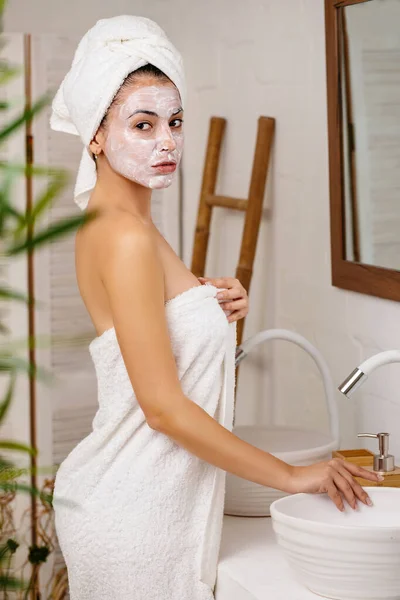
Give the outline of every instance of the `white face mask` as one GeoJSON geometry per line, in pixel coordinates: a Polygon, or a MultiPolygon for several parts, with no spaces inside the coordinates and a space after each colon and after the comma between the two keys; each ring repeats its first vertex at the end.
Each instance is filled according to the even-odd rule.
{"type": "Polygon", "coordinates": [[[173,85],[159,85],[142,87],[132,92],[125,100],[122,105],[116,107],[110,120],[105,147],[105,154],[112,168],[123,176],[153,190],[170,186],[179,165],[183,148],[183,131],[182,120],[175,117],[180,112],[181,102],[178,90],[173,85]],[[146,114],[138,111],[146,111],[154,114],[146,114]],[[157,166],[163,162],[166,166],[157,166]]]}

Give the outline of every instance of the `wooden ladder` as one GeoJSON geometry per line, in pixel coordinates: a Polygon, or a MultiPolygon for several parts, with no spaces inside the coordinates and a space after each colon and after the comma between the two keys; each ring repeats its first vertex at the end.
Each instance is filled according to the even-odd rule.
{"type": "MultiPolygon", "coordinates": [[[[204,276],[207,254],[212,214],[212,210],[215,206],[234,209],[245,212],[245,219],[240,251],[239,261],[235,275],[249,294],[260,224],[271,150],[275,128],[275,118],[261,116],[258,120],[258,130],[250,184],[248,199],[239,199],[215,194],[221,148],[226,125],[226,119],[219,117],[211,117],[198,213],[192,257],[191,271],[198,277],[204,276]]],[[[237,327],[237,346],[241,345],[245,318],[238,320],[237,327]]],[[[237,367],[236,378],[239,372],[237,367]]]]}

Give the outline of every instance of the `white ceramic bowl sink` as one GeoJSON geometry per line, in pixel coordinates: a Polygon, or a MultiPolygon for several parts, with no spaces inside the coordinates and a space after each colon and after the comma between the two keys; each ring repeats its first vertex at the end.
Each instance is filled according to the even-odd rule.
{"type": "Polygon", "coordinates": [[[359,509],[355,512],[346,504],[345,512],[341,513],[326,495],[297,494],[277,500],[271,506],[272,521],[277,540],[299,581],[313,592],[321,596],[337,600],[400,600],[400,488],[365,487],[375,506],[369,507],[359,503],[359,509]]]}
{"type": "MultiPolygon", "coordinates": [[[[305,466],[317,462],[331,459],[332,451],[338,449],[338,443],[329,435],[317,431],[275,426],[271,428],[263,426],[238,426],[232,431],[241,439],[269,453],[292,465],[299,466],[305,466]]],[[[230,473],[226,473],[226,490],[224,511],[226,515],[241,516],[269,516],[271,503],[276,500],[287,495],[283,492],[240,478],[230,473]]]]}

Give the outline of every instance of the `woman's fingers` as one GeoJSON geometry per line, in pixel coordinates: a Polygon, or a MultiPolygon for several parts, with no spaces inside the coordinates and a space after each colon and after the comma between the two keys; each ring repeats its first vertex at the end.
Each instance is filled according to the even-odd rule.
{"type": "Polygon", "coordinates": [[[365,504],[371,506],[372,502],[369,496],[362,486],[361,486],[345,468],[341,472],[342,476],[352,485],[354,492],[357,498],[361,500],[365,504]]]}
{"type": "Polygon", "coordinates": [[[344,477],[342,475],[339,471],[336,471],[333,477],[333,480],[337,489],[341,492],[348,503],[354,510],[357,505],[356,499],[352,484],[344,477]]]}
{"type": "Polygon", "coordinates": [[[326,491],[331,500],[333,501],[339,510],[343,512],[344,510],[344,506],[342,497],[337,488],[334,482],[333,481],[327,485],[326,491]]]}
{"type": "Polygon", "coordinates": [[[372,502],[367,492],[354,477],[364,478],[374,482],[382,481],[383,477],[381,474],[372,472],[357,466],[341,459],[334,458],[329,461],[323,462],[307,467],[297,467],[298,479],[298,483],[295,482],[296,491],[301,491],[311,493],[327,493],[330,498],[335,504],[339,510],[343,511],[345,507],[344,500],[354,509],[356,509],[358,500],[371,507],[372,502]]]}
{"type": "Polygon", "coordinates": [[[354,476],[360,477],[364,477],[368,476],[368,479],[372,481],[378,481],[382,480],[382,475],[374,473],[345,461],[335,461],[337,460],[331,462],[333,469],[333,481],[336,487],[343,495],[349,504],[354,510],[357,506],[357,499],[361,500],[364,504],[371,506],[372,502],[367,493],[359,483],[354,478],[354,476]]]}
{"type": "Polygon", "coordinates": [[[346,469],[339,469],[340,474],[347,482],[350,487],[351,487],[354,499],[353,503],[350,503],[353,509],[357,507],[357,499],[361,500],[365,504],[370,505],[370,500],[368,495],[362,487],[353,477],[346,469]]]}
{"type": "Polygon", "coordinates": [[[353,476],[360,477],[369,481],[377,482],[384,481],[384,476],[380,473],[373,472],[353,464],[345,461],[343,461],[345,467],[353,476]]]}

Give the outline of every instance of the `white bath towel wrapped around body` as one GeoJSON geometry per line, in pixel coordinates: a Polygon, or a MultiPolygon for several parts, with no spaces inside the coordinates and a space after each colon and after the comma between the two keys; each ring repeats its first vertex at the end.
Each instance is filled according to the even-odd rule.
{"type": "MultiPolygon", "coordinates": [[[[97,374],[99,407],[93,422],[93,431],[76,446],[59,467],[55,481],[54,500],[57,534],[68,569],[71,600],[213,600],[222,527],[226,473],[192,454],[165,435],[150,428],[138,403],[127,373],[114,330],[110,329],[92,341],[89,348],[97,374]],[[77,505],[71,507],[60,502],[61,498],[72,500],[77,505]]],[[[183,391],[190,398],[228,429],[232,431],[235,381],[236,322],[228,323],[225,313],[215,296],[218,290],[214,285],[206,284],[190,288],[166,303],[165,309],[172,346],[183,391]]]]}

